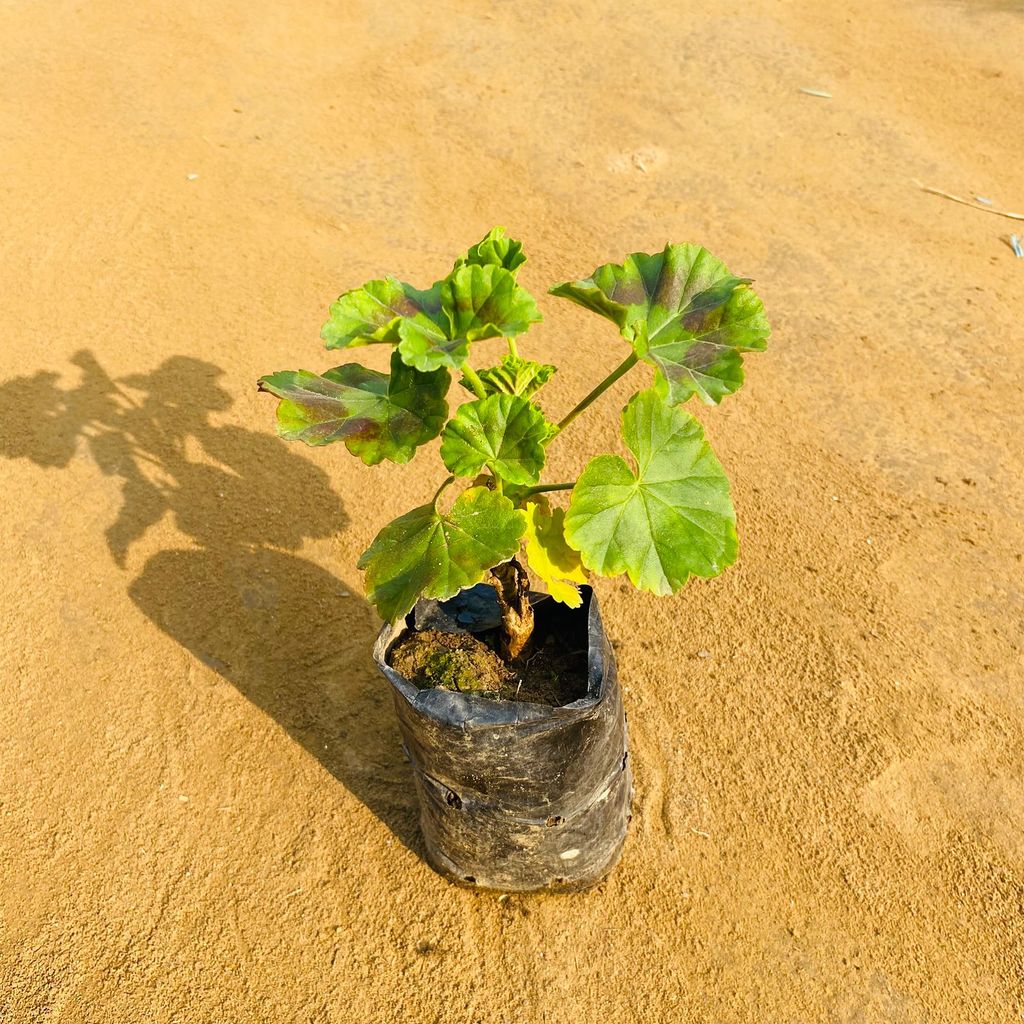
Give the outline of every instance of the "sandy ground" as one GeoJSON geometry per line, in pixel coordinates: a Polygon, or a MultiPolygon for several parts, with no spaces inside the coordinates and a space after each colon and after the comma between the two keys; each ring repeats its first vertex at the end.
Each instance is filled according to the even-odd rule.
{"type": "MultiPolygon", "coordinates": [[[[687,0],[640,5],[573,3],[34,3],[0,3],[2,182],[0,489],[0,1021],[21,1022],[772,1022],[1005,1022],[1024,1018],[1024,414],[1024,268],[1002,239],[1014,223],[919,192],[912,179],[1024,209],[1024,14],[1019,3],[754,1],[726,10],[687,0]],[[738,568],[669,600],[636,595],[617,580],[598,583],[630,710],[639,796],[623,864],[588,896],[504,899],[451,888],[420,860],[413,795],[387,696],[368,655],[377,624],[353,564],[388,513],[424,501],[440,476],[431,451],[409,466],[368,470],[340,449],[310,451],[272,436],[272,402],[253,388],[260,372],[332,365],[316,337],[330,298],[385,270],[424,283],[494,223],[505,223],[529,248],[523,282],[536,291],[632,250],[697,239],[756,282],[775,323],[773,351],[748,361],[748,387],[717,410],[698,410],[734,480],[743,547],[738,568]]],[[[551,411],[565,410],[625,354],[611,326],[551,297],[524,350],[564,366],[546,394],[551,411]]],[[[553,453],[555,479],[616,443],[616,410],[640,377],[624,380],[553,453]]]]}

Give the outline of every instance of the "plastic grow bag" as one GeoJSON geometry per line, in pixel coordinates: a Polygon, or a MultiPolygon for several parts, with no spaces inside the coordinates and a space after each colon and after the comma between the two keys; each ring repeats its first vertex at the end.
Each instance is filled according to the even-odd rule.
{"type": "Polygon", "coordinates": [[[418,689],[387,664],[388,649],[411,625],[414,613],[405,621],[383,627],[373,650],[377,665],[391,685],[404,744],[413,767],[427,857],[434,869],[460,883],[501,891],[576,890],[591,887],[607,875],[620,858],[630,815],[632,780],[628,757],[626,725],[613,651],[604,631],[597,600],[588,586],[580,609],[562,612],[570,634],[563,641],[585,643],[588,654],[587,694],[563,707],[494,699],[440,689],[418,689]]]}

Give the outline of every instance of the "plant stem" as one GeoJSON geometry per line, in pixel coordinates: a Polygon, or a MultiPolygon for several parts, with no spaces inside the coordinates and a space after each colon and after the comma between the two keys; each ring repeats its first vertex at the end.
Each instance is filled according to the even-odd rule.
{"type": "Polygon", "coordinates": [[[454,475],[450,475],[444,480],[435,493],[432,499],[432,504],[436,504],[440,496],[447,487],[454,482],[456,478],[454,475]]]}
{"type": "Polygon", "coordinates": [[[510,355],[514,358],[518,358],[518,352],[516,343],[513,337],[509,336],[507,339],[508,346],[510,355]]]}
{"type": "Polygon", "coordinates": [[[567,414],[557,425],[559,433],[602,394],[630,369],[637,363],[638,359],[636,353],[632,353],[602,381],[567,414]]]}
{"type": "Polygon", "coordinates": [[[477,374],[467,362],[461,368],[464,375],[469,382],[478,399],[483,399],[487,397],[485,387],[477,374]]]}
{"type": "Polygon", "coordinates": [[[535,486],[528,488],[525,492],[526,497],[536,494],[548,492],[567,490],[571,489],[575,486],[575,482],[562,482],[564,483],[544,484],[535,486]]]}
{"type": "Polygon", "coordinates": [[[534,628],[534,615],[529,600],[529,575],[517,558],[512,560],[494,567],[491,571],[490,581],[496,592],[501,615],[502,645],[506,661],[510,664],[516,663],[527,648],[534,628]]]}

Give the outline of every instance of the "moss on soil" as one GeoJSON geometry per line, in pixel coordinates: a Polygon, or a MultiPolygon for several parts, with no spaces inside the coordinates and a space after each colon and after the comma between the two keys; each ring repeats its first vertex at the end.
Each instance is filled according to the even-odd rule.
{"type": "MultiPolygon", "coordinates": [[[[585,651],[565,651],[551,635],[527,656],[519,669],[509,666],[485,639],[489,634],[478,636],[430,630],[420,632],[410,631],[399,638],[389,652],[388,660],[394,669],[420,689],[439,688],[502,699],[561,706],[583,697],[587,688],[585,651]]],[[[492,641],[497,646],[497,633],[493,630],[492,641]]]]}
{"type": "Polygon", "coordinates": [[[438,687],[461,692],[489,693],[498,696],[514,682],[515,674],[490,647],[472,635],[427,630],[422,632],[409,632],[397,641],[389,655],[390,664],[407,679],[420,688],[438,687]]]}

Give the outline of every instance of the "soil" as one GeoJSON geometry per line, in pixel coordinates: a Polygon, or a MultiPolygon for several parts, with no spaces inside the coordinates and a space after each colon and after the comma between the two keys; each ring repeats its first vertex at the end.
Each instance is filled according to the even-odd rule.
{"type": "Polygon", "coordinates": [[[506,663],[500,655],[500,636],[494,629],[478,635],[452,633],[434,630],[408,631],[389,650],[389,663],[407,679],[421,689],[437,687],[498,699],[562,706],[583,697],[587,690],[587,650],[576,636],[570,645],[546,628],[541,615],[533,640],[513,667],[506,663]]]}
{"type": "Polygon", "coordinates": [[[514,683],[514,688],[508,699],[549,705],[557,707],[566,705],[585,696],[588,687],[586,647],[568,650],[554,637],[538,640],[527,653],[525,667],[518,673],[514,683]]]}
{"type": "Polygon", "coordinates": [[[437,687],[462,692],[476,692],[480,695],[501,699],[502,690],[508,688],[515,678],[515,674],[503,661],[497,652],[481,640],[469,634],[457,634],[433,630],[417,631],[410,630],[396,641],[389,651],[389,663],[405,678],[421,689],[437,687]]]}
{"type": "MultiPolygon", "coordinates": [[[[0,5],[3,246],[0,297],[0,1016],[7,1022],[570,1024],[586,1019],[648,1024],[965,1024],[1016,1021],[1024,1011],[1024,340],[1024,266],[1005,241],[1021,224],[920,191],[914,181],[1024,212],[1024,13],[1008,2],[752,0],[729,11],[695,0],[480,3],[302,3],[10,0],[0,5]],[[596,581],[627,704],[637,797],[623,861],[605,885],[584,896],[503,899],[453,888],[422,862],[412,778],[371,648],[379,626],[354,565],[386,517],[428,501],[445,474],[432,444],[407,465],[365,466],[339,446],[309,449],[273,436],[273,402],[254,388],[263,373],[357,361],[386,371],[387,345],[326,353],[317,338],[329,302],[344,289],[389,272],[424,288],[497,222],[524,241],[530,260],[519,273],[546,317],[518,345],[523,355],[560,366],[539,400],[557,421],[629,351],[610,323],[545,293],[549,285],[668,241],[700,240],[762,294],[775,329],[768,353],[745,357],[746,386],[715,409],[689,404],[732,479],[741,543],[737,566],[670,599],[635,593],[623,579],[596,581]]],[[[550,445],[547,480],[568,480],[596,453],[622,450],[617,412],[650,375],[638,365],[550,445]]],[[[475,345],[479,366],[501,357],[496,339],[475,345]]]]}

